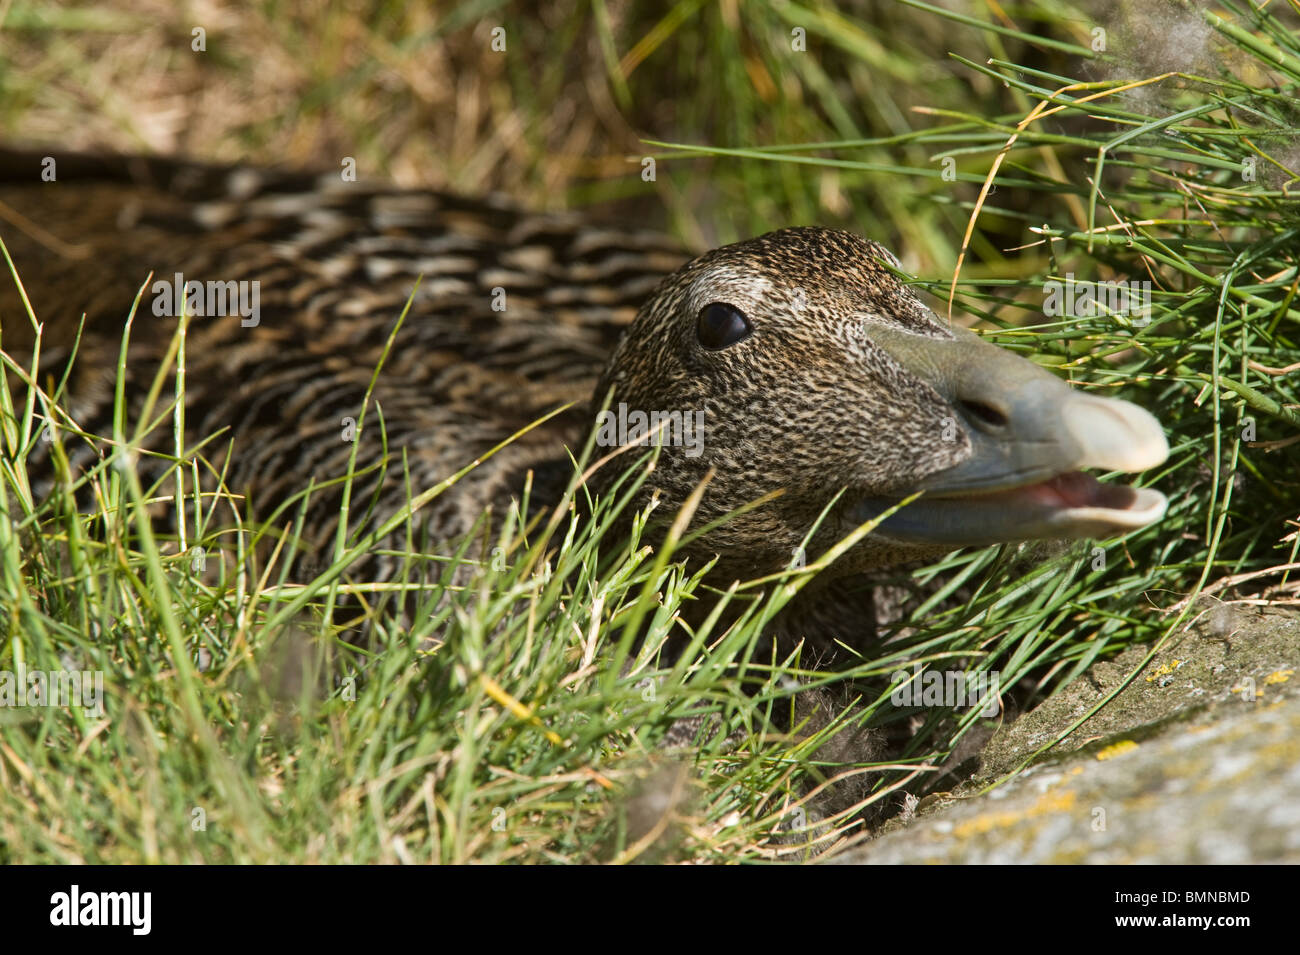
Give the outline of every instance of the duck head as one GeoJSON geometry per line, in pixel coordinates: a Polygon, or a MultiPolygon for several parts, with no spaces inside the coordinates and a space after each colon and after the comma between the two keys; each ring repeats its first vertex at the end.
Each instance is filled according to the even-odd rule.
{"type": "Polygon", "coordinates": [[[939,319],[889,269],[899,263],[884,247],[848,232],[795,227],[715,250],[691,261],[661,284],[626,331],[596,390],[598,407],[612,388],[613,401],[598,423],[598,444],[631,443],[658,424],[664,449],[643,492],[658,492],[669,516],[713,468],[693,523],[698,527],[770,492],[781,492],[772,501],[727,522],[693,544],[699,556],[721,555],[720,569],[743,577],[785,568],[825,508],[831,507],[807,549],[810,559],[909,494],[923,492],[837,561],[836,574],[857,573],[973,545],[1046,538],[1104,538],[1148,524],[1163,516],[1166,499],[1155,490],[1100,483],[1081,469],[1136,472],[1161,464],[1169,449],[1155,417],[1131,403],[1081,393],[1039,366],[939,319]]]}

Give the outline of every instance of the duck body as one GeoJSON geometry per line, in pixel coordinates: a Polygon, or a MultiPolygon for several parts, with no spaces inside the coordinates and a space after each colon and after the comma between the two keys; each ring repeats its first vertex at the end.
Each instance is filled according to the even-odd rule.
{"type": "MultiPolygon", "coordinates": [[[[377,463],[387,442],[389,466],[365,470],[352,499],[376,501],[376,521],[515,434],[527,432],[422,510],[420,547],[441,552],[474,530],[488,507],[502,514],[531,478],[533,502],[553,501],[573,474],[567,451],[581,446],[602,407],[673,413],[702,424],[698,441],[664,447],[638,506],[658,495],[667,518],[701,485],[697,526],[766,495],[771,499],[692,542],[687,557],[712,561],[719,583],[778,572],[804,551],[810,559],[908,495],[923,494],[836,562],[795,636],[830,645],[867,612],[859,576],[964,546],[1034,538],[1102,536],[1158,520],[1165,502],[1156,492],[1097,484],[1078,469],[1138,471],[1163,461],[1168,448],[1157,422],[1132,404],[1084,395],[1030,362],[939,320],[898,277],[896,260],[884,247],[849,233],[817,228],[787,229],[690,258],[674,241],[654,232],[601,225],[574,215],[529,215],[507,203],[346,182],[336,173],[312,176],[150,159],[55,156],[55,181],[42,181],[49,156],[0,152],[1,231],[42,329],[42,370],[59,377],[83,312],[87,321],[70,380],[68,409],[82,431],[109,433],[116,363],[125,319],[144,284],[130,336],[128,394],[137,409],[165,357],[178,320],[165,301],[185,281],[256,282],[256,314],[194,315],[186,343],[186,439],[192,446],[213,433],[232,446],[225,485],[248,495],[254,514],[267,515],[298,491],[345,474],[357,440],[359,462],[377,463]],[[371,379],[408,299],[411,303],[376,380],[366,429],[354,432],[371,379]]],[[[0,344],[25,365],[35,332],[11,283],[0,292],[0,344]]],[[[310,546],[328,554],[339,520],[337,493],[315,495],[305,521],[310,546]]],[[[383,581],[398,565],[378,556],[363,574],[383,581]]],[[[104,450],[80,441],[72,461],[83,466],[104,450]]],[[[160,454],[173,449],[166,425],[148,439],[160,454]]],[[[614,469],[603,469],[591,482],[599,492],[614,469]]]]}
{"type": "MultiPolygon", "coordinates": [[[[566,403],[575,407],[523,435],[420,512],[430,547],[468,534],[487,506],[518,495],[528,470],[535,471],[540,501],[548,479],[565,482],[570,474],[563,450],[580,442],[595,380],[624,328],[652,288],[687,257],[670,239],[652,232],[603,228],[575,215],[529,215],[503,203],[345,182],[338,174],[293,175],[165,160],[55,156],[56,181],[44,182],[40,153],[10,153],[0,159],[0,201],[12,212],[0,229],[42,329],[42,371],[59,379],[84,312],[87,321],[68,388],[72,416],[87,433],[110,434],[115,370],[124,327],[138,291],[145,291],[131,328],[127,396],[138,410],[177,328],[177,314],[155,315],[156,300],[168,307],[180,282],[257,282],[257,322],[238,314],[191,317],[186,339],[187,439],[192,445],[216,433],[204,455],[219,463],[232,445],[226,484],[249,499],[263,516],[308,484],[341,477],[357,440],[361,467],[381,457],[383,430],[395,459],[386,474],[368,473],[356,482],[354,501],[379,493],[378,514],[405,503],[404,451],[413,488],[428,488],[566,403]],[[377,378],[363,432],[356,433],[367,389],[409,297],[411,305],[377,378]]],[[[25,365],[35,335],[13,283],[0,290],[0,344],[25,365]]],[[[311,542],[328,554],[338,519],[338,494],[318,493],[305,522],[311,542]]],[[[173,451],[169,420],[145,440],[159,454],[173,451]]],[[[104,449],[69,440],[74,466],[89,464],[104,449]]],[[[377,559],[359,570],[383,579],[395,569],[377,559]]]]}

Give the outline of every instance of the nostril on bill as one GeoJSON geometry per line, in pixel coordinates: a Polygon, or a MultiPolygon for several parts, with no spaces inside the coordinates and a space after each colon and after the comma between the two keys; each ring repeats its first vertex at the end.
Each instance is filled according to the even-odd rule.
{"type": "Polygon", "coordinates": [[[975,400],[961,399],[959,403],[961,408],[975,424],[988,430],[1000,430],[1006,427],[1008,423],[1008,417],[1001,409],[985,402],[975,400]]]}

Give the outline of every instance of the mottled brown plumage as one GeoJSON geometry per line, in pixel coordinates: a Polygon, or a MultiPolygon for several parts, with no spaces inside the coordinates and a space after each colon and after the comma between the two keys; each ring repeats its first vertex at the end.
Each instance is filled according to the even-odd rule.
{"type": "MultiPolygon", "coordinates": [[[[57,157],[57,181],[41,182],[39,155],[8,156],[4,164],[0,229],[44,329],[43,369],[57,375],[84,310],[87,328],[69,390],[73,417],[87,432],[109,432],[113,377],[124,321],[145,278],[260,281],[260,323],[246,328],[238,316],[192,319],[187,340],[188,433],[193,441],[221,430],[221,440],[205,453],[219,462],[227,440],[235,442],[227,485],[248,495],[261,515],[314,478],[321,481],[344,474],[352,445],[341,437],[360,414],[364,394],[385,343],[419,276],[422,283],[374,392],[392,449],[407,451],[412,485],[427,488],[559,405],[585,401],[618,336],[652,287],[685,256],[664,236],[633,230],[609,231],[576,216],[524,214],[506,204],[344,182],[339,175],[290,175],[159,161],[57,157]],[[504,289],[504,310],[494,310],[494,289],[504,289]]],[[[519,492],[526,470],[562,460],[563,446],[577,442],[586,416],[575,410],[526,435],[422,512],[431,542],[446,542],[469,530],[486,505],[519,492]]],[[[131,332],[130,392],[137,407],[175,330],[177,318],[152,315],[148,288],[131,332]]],[[[32,332],[13,284],[6,282],[0,295],[3,348],[19,357],[30,349],[32,332]]],[[[307,522],[309,539],[330,547],[338,514],[336,494],[320,493],[307,522]]],[[[397,508],[406,498],[400,453],[383,481],[381,511],[397,508]]],[[[380,457],[380,430],[372,409],[359,457],[363,465],[380,457]]],[[[380,478],[374,473],[358,480],[354,498],[365,501],[380,478]]],[[[171,450],[166,422],[149,440],[161,453],[171,450]]],[[[83,442],[68,442],[80,465],[96,452],[83,442]]],[[[387,568],[378,561],[365,569],[383,577],[387,568]]]]}

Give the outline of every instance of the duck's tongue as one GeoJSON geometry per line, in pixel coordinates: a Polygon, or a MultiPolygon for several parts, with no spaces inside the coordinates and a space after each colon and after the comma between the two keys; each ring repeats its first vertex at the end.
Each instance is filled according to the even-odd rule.
{"type": "MultiPolygon", "coordinates": [[[[1102,484],[1087,474],[1075,472],[1032,485],[949,498],[923,496],[887,519],[880,527],[881,534],[903,540],[957,546],[973,546],[1033,539],[1106,538],[1138,529],[1162,518],[1168,504],[1164,495],[1152,489],[1102,484]]],[[[855,517],[863,521],[877,515],[894,502],[882,498],[865,501],[855,517]]]]}
{"type": "Polygon", "coordinates": [[[1103,484],[1092,476],[1081,472],[1070,472],[1039,483],[983,496],[986,500],[996,494],[1003,494],[1041,507],[1068,508],[1099,507],[1110,509],[1130,509],[1137,494],[1134,489],[1126,486],[1103,484]]]}

